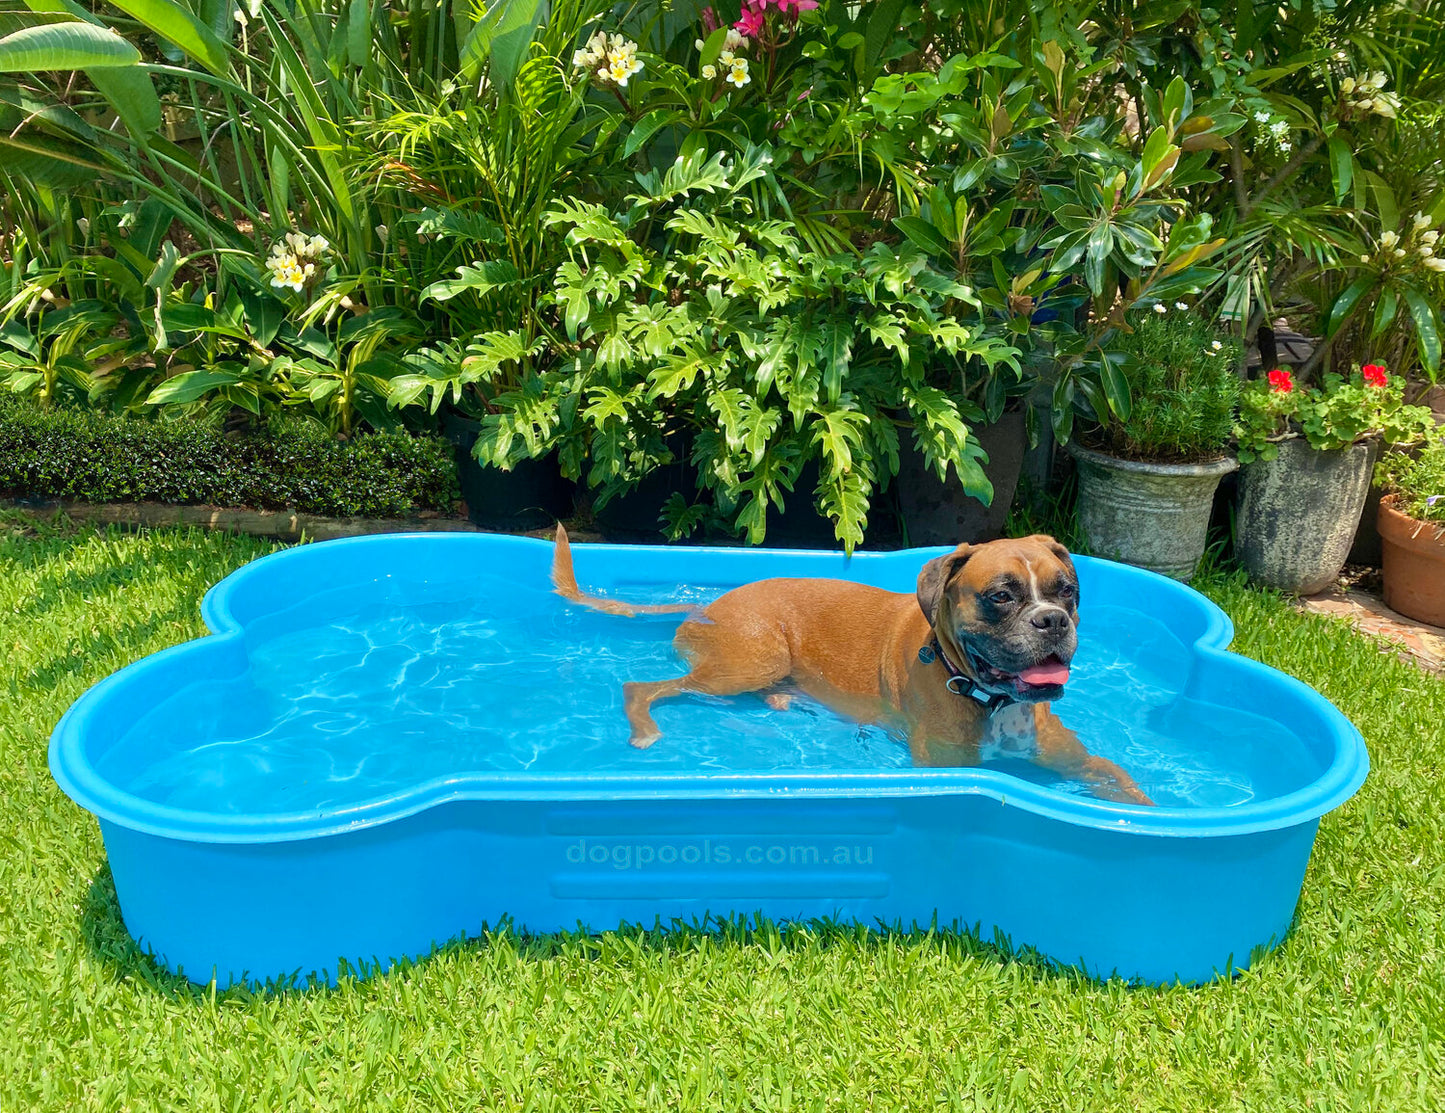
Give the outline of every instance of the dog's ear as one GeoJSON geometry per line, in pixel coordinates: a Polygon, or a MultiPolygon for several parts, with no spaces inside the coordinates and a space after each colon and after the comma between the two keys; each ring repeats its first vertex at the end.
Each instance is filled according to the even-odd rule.
{"type": "Polygon", "coordinates": [[[917,583],[916,597],[921,610],[931,626],[936,620],[939,605],[948,581],[973,553],[974,545],[962,544],[951,553],[938,557],[926,563],[920,572],[917,583]]]}

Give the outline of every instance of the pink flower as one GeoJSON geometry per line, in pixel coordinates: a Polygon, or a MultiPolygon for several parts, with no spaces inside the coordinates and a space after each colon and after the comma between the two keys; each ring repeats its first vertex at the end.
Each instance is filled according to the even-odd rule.
{"type": "Polygon", "coordinates": [[[784,14],[788,14],[791,8],[794,21],[802,12],[818,8],[818,0],[775,0],[777,6],[784,14]]]}
{"type": "Polygon", "coordinates": [[[716,29],[718,25],[717,17],[713,8],[709,6],[703,9],[701,16],[704,27],[710,33],[716,29]]]}
{"type": "Polygon", "coordinates": [[[740,18],[733,26],[736,30],[748,38],[756,38],[761,31],[764,25],[765,0],[746,0],[740,18]]]}

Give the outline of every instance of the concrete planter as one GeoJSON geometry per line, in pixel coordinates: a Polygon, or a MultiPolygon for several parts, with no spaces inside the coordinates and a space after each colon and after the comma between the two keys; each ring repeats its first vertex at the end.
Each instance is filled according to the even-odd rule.
{"type": "Polygon", "coordinates": [[[1222,477],[1239,467],[1233,456],[1198,464],[1161,464],[1117,458],[1069,443],[1069,450],[1077,462],[1079,483],[1078,511],[1085,536],[1094,554],[1123,561],[1185,581],[1191,579],[1203,554],[1214,494],[1222,477]]]}
{"type": "Polygon", "coordinates": [[[1401,614],[1424,623],[1445,627],[1445,526],[1415,519],[1395,509],[1395,496],[1387,496],[1380,503],[1378,522],[1383,558],[1383,594],[1386,605],[1401,614]]]}
{"type": "Polygon", "coordinates": [[[1303,438],[1281,442],[1276,460],[1251,462],[1241,469],[1236,520],[1236,555],[1253,581],[1290,593],[1311,594],[1334,583],[1348,556],[1369,491],[1375,445],[1362,443],[1341,450],[1313,450],[1303,438]]]}

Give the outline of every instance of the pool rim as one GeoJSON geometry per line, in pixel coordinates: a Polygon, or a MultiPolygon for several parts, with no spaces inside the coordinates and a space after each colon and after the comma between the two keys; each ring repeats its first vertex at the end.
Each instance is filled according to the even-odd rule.
{"type": "MultiPolygon", "coordinates": [[[[244,625],[231,615],[230,598],[250,580],[301,554],[350,545],[491,544],[551,547],[551,541],[500,534],[397,533],[356,537],[287,548],[247,563],[214,585],[202,600],[201,615],[211,634],[148,655],[107,676],[78,697],[57,724],[49,746],[49,766],[56,783],[68,796],[99,817],[132,830],[192,842],[228,844],[280,843],[338,835],[387,824],[453,802],[520,801],[553,802],[800,797],[845,799],[978,794],[1047,818],[1089,828],[1158,837],[1228,837],[1292,827],[1324,815],[1352,797],[1368,774],[1369,759],[1360,731],[1325,697],[1291,675],[1228,651],[1234,627],[1222,610],[1189,586],[1129,565],[1076,555],[1085,566],[1107,566],[1109,575],[1146,578],[1151,589],[1177,592],[1182,606],[1194,609],[1204,628],[1189,648],[1203,658],[1226,658],[1270,683],[1291,685],[1328,728],[1334,756],[1317,779],[1287,794],[1230,808],[1147,808],[1061,793],[996,770],[982,768],[896,769],[874,771],[800,770],[734,773],[556,773],[480,771],[439,776],[357,804],[296,812],[229,815],[168,807],[124,791],[99,774],[83,752],[90,719],[105,710],[108,693],[178,655],[244,638],[244,625]]],[[[709,547],[672,548],[674,553],[731,557],[822,557],[853,562],[922,562],[950,547],[855,553],[709,547]]],[[[647,546],[578,545],[579,555],[629,552],[647,546]]]]}

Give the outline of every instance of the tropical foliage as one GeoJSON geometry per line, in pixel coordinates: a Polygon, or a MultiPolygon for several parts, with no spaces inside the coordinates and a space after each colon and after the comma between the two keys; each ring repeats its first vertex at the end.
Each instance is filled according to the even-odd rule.
{"type": "Polygon", "coordinates": [[[116,0],[86,8],[69,0],[26,0],[27,12],[0,14],[0,373],[9,389],[43,405],[221,415],[262,425],[284,410],[346,438],[364,428],[430,428],[446,410],[483,419],[480,458],[499,469],[552,453],[604,503],[683,450],[695,458],[699,486],[672,505],[674,533],[708,519],[753,540],[800,481],[849,545],[862,536],[872,501],[896,472],[899,438],[912,438],[932,467],[987,495],[974,428],[1014,405],[1035,408],[1067,439],[1078,416],[1101,426],[1125,420],[1144,385],[1126,374],[1130,319],[1182,299],[1245,349],[1258,337],[1268,360],[1278,317],[1320,338],[1300,382],[1382,358],[1402,380],[1435,379],[1441,362],[1445,135],[1445,4],[1362,0],[1249,0],[1224,19],[1199,0],[1045,3],[1040,0],[750,0],[740,5],[424,0],[116,0]]]}

